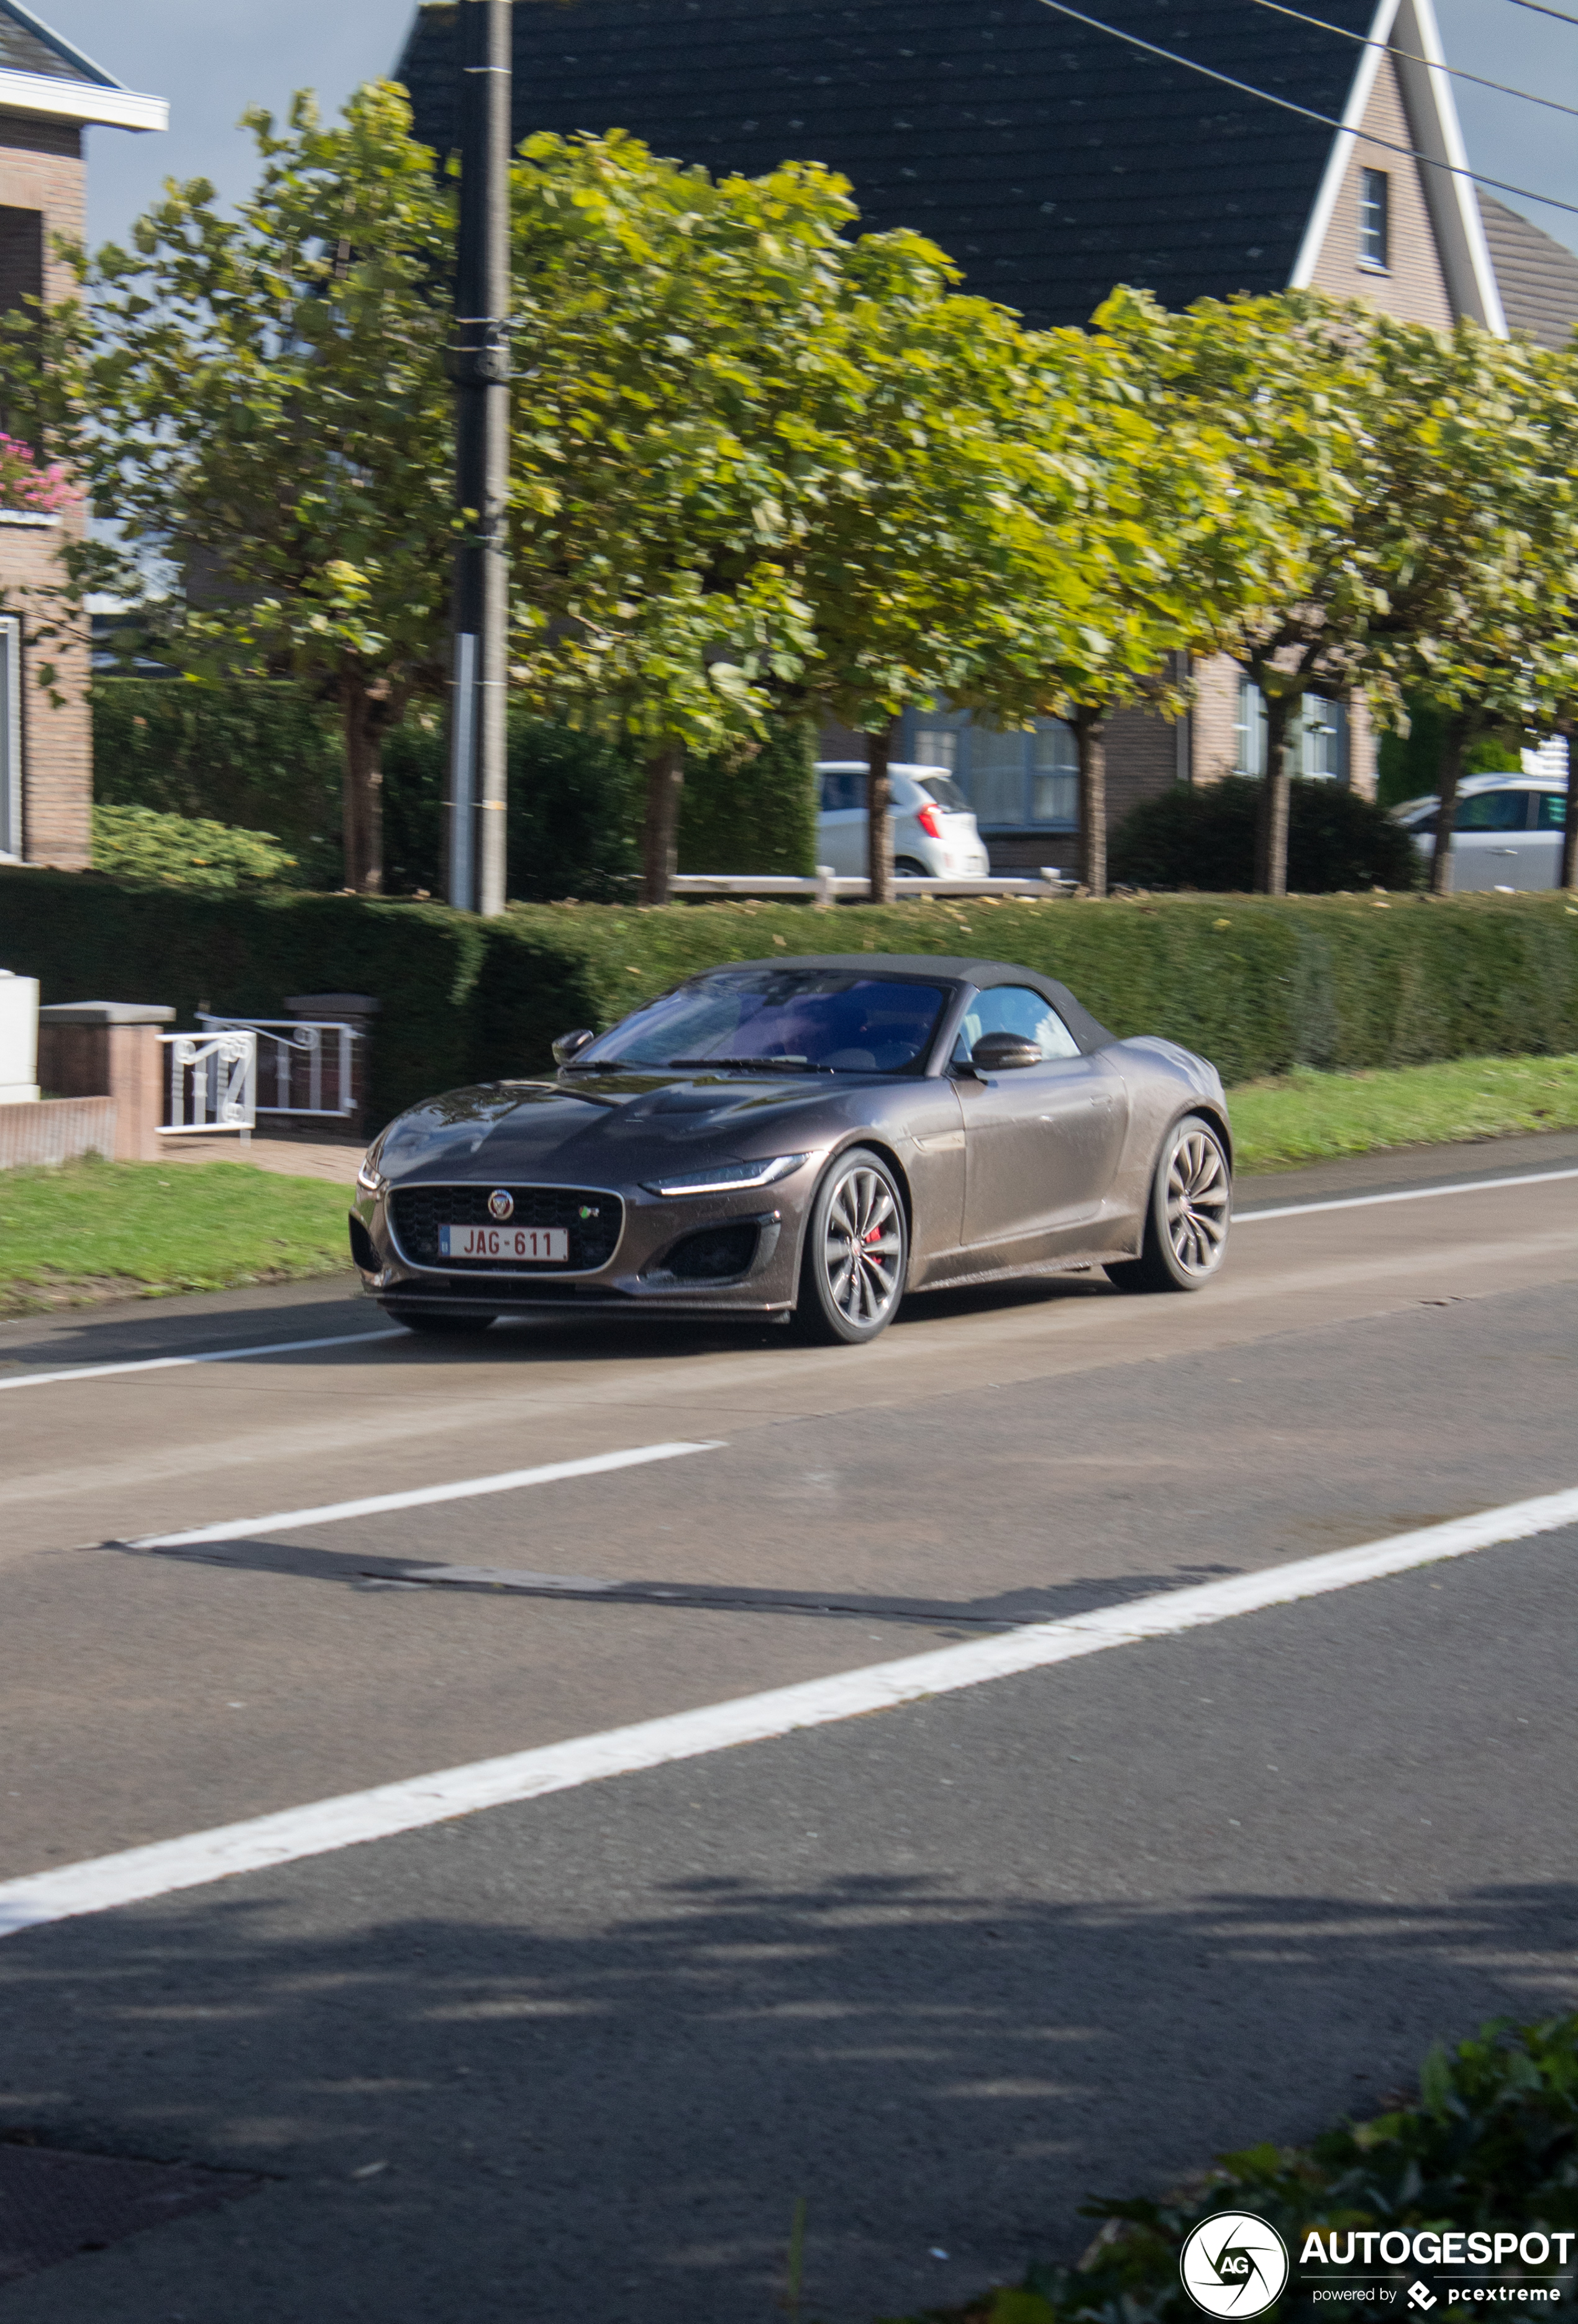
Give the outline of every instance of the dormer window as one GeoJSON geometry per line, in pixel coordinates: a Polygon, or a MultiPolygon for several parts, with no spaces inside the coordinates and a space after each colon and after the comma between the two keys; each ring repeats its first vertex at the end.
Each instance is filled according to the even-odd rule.
{"type": "Polygon", "coordinates": [[[1360,173],[1359,215],[1359,256],[1361,266],[1368,270],[1385,272],[1389,268],[1389,181],[1387,172],[1364,167],[1360,173]]]}

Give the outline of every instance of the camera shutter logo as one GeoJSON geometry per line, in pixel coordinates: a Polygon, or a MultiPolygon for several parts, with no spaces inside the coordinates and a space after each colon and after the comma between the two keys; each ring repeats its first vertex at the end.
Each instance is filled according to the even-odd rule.
{"type": "Polygon", "coordinates": [[[496,1222],[503,1222],[509,1220],[513,1213],[514,1204],[512,1196],[507,1189],[497,1188],[489,1194],[487,1207],[491,1215],[496,1222]]]}
{"type": "Polygon", "coordinates": [[[1273,2306],[1284,2290],[1290,2268],[1287,2248],[1278,2231],[1253,2214],[1232,2211],[1214,2215],[1195,2227],[1186,2240],[1179,2260],[1183,2285],[1195,2306],[1213,2318],[1253,2318],[1273,2306]]]}

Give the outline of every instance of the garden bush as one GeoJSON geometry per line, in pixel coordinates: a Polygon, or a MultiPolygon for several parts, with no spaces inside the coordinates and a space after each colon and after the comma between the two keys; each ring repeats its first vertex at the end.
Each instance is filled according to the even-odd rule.
{"type": "MultiPolygon", "coordinates": [[[[1261,784],[1249,778],[1233,777],[1195,788],[1178,785],[1134,808],[1112,835],[1110,867],[1112,880],[1149,889],[1246,891],[1253,887],[1255,830],[1261,784]]],[[[1294,780],[1291,788],[1287,876],[1290,893],[1315,894],[1381,888],[1405,890],[1418,884],[1421,867],[1410,840],[1381,808],[1333,782],[1294,780]]]]}
{"type": "Polygon", "coordinates": [[[92,854],[95,870],[210,890],[234,890],[300,884],[298,860],[285,851],[272,834],[135,807],[99,804],[92,809],[92,854]]]}
{"type": "Polygon", "coordinates": [[[574,1025],[604,1026],[685,975],[719,962],[799,952],[950,954],[1014,961],[1064,979],[1113,1032],[1166,1035],[1211,1056],[1230,1084],[1306,1065],[1344,1071],[1464,1056],[1569,1054],[1578,1050],[1578,912],[1560,895],[1288,899],[1186,897],[1094,901],[931,902],[819,911],[808,905],[521,906],[487,921],[437,905],[288,892],[214,894],[114,876],[0,868],[0,965],[40,977],[48,1002],[101,998],[172,1002],[188,1022],[200,1000],[230,1013],[276,1016],[286,995],[305,991],[366,991],[383,1002],[373,1047],[371,1102],[379,1120],[438,1087],[549,1066],[551,1038],[574,1025]]]}
{"type": "MultiPolygon", "coordinates": [[[[515,713],[510,719],[507,894],[520,901],[612,901],[632,891],[639,867],[639,833],[642,807],[642,772],[628,748],[601,736],[515,713]]],[[[678,866],[684,871],[807,873],[814,869],[815,806],[811,732],[797,723],[783,722],[762,742],[692,758],[687,768],[678,832],[678,866]]],[[[389,737],[383,753],[386,884],[390,892],[442,891],[446,760],[442,722],[435,713],[416,713],[389,737]]]]}
{"type": "Polygon", "coordinates": [[[291,681],[238,679],[199,685],[181,678],[154,678],[96,675],[90,691],[96,800],[104,806],[143,808],[270,833],[298,860],[301,884],[339,885],[341,746],[334,711],[291,681]]]}

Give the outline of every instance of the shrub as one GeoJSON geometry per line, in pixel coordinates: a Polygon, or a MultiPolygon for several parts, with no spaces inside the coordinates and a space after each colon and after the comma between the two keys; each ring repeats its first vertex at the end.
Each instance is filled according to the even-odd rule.
{"type": "Polygon", "coordinates": [[[186,679],[99,676],[91,687],[95,798],[107,807],[138,807],[275,834],[299,861],[302,884],[339,885],[341,746],[334,713],[293,682],[237,679],[201,686],[186,679]]]}
{"type": "Polygon", "coordinates": [[[384,1003],[372,1051],[371,1106],[381,1120],[438,1088],[549,1066],[551,1038],[575,1025],[605,1026],[685,975],[718,962],[804,951],[959,954],[1018,962],[1064,979],[1113,1032],[1167,1035],[1212,1057],[1230,1084],[1304,1065],[1341,1071],[1482,1056],[1578,1052],[1578,919],[1560,895],[1281,899],[1195,898],[1096,902],[908,903],[885,908],[714,903],[663,908],[521,905],[487,922],[434,905],[294,893],[216,894],[97,874],[0,868],[0,964],[40,977],[47,1001],[105,998],[171,1002],[187,1020],[203,998],[226,1012],[272,1017],[294,991],[368,991],[384,1003]]]}
{"type": "MultiPolygon", "coordinates": [[[[1253,885],[1255,826],[1260,787],[1254,779],[1230,777],[1204,787],[1176,787],[1132,809],[1113,837],[1110,867],[1113,880],[1148,888],[1247,892],[1253,885]]],[[[1312,894],[1367,890],[1374,885],[1406,890],[1418,882],[1418,862],[1410,839],[1380,807],[1334,783],[1296,779],[1291,786],[1287,881],[1291,893],[1312,894]]]]}
{"type": "Polygon", "coordinates": [[[807,875],[815,871],[817,807],[814,730],[807,724],[787,720],[776,725],[764,742],[694,759],[687,767],[679,821],[678,865],[681,872],[807,875]]]}
{"type": "MultiPolygon", "coordinates": [[[[513,713],[509,721],[507,776],[509,789],[507,892],[512,899],[540,902],[568,898],[596,902],[617,897],[636,873],[634,770],[617,746],[595,734],[513,713]]],[[[411,717],[387,739],[383,752],[386,885],[390,892],[443,891],[448,746],[441,717],[428,711],[411,717]]]]}
{"type": "Polygon", "coordinates": [[[94,869],[179,886],[217,890],[234,890],[296,884],[297,860],[280,845],[273,835],[141,807],[99,805],[92,810],[92,851],[94,869]]]}

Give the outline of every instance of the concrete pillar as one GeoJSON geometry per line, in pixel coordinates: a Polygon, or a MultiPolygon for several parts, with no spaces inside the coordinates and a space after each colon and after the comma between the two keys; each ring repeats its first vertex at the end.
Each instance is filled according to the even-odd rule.
{"type": "Polygon", "coordinates": [[[60,1097],[110,1096],[115,1101],[115,1160],[155,1160],[160,1153],[159,1131],[165,1108],[165,1060],[158,1032],[175,1019],[175,1008],[161,1004],[88,1001],[46,1006],[39,1010],[39,1065],[42,1083],[60,1097]]]}
{"type": "Polygon", "coordinates": [[[369,1049],[374,1023],[383,1006],[381,999],[362,993],[330,991],[287,997],[285,1006],[290,1014],[302,1022],[346,1023],[358,1037],[352,1044],[350,1102],[354,1110],[345,1122],[347,1130],[360,1133],[363,1128],[369,1076],[369,1049]]]}
{"type": "Polygon", "coordinates": [[[37,1071],[39,987],[36,980],[0,969],[0,1105],[36,1102],[40,1095],[37,1071]]]}

